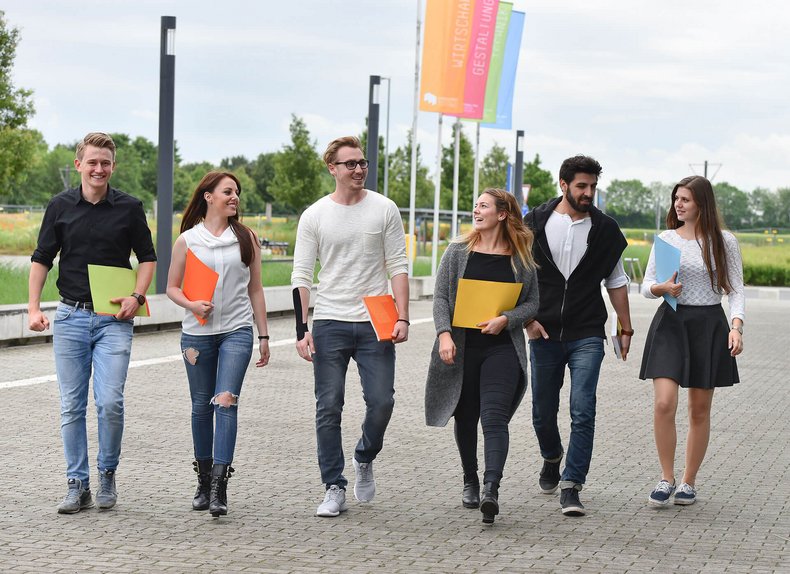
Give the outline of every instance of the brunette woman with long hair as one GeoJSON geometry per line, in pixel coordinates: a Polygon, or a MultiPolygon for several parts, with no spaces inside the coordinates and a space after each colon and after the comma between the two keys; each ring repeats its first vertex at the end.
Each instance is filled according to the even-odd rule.
{"type": "Polygon", "coordinates": [[[437,338],[432,353],[426,387],[426,423],[431,426],[444,426],[452,416],[455,420],[455,435],[463,472],[462,506],[481,509],[484,523],[491,524],[499,512],[498,493],[509,446],[509,422],[524,395],[527,381],[527,357],[523,325],[534,317],[538,310],[538,286],[536,268],[532,255],[533,233],[523,224],[520,208],[512,194],[500,189],[486,189],[473,208],[473,230],[455,239],[445,251],[437,272],[433,310],[437,338]],[[522,284],[516,307],[479,324],[477,328],[452,327],[459,279],[468,279],[522,284]],[[484,487],[481,500],[477,455],[478,421],[483,427],[485,460],[484,487]]]}
{"type": "Polygon", "coordinates": [[[666,220],[667,229],[658,236],[681,251],[680,270],[661,284],[656,282],[655,249],[651,252],[642,288],[643,296],[657,298],[667,294],[677,298],[677,311],[665,301],[657,310],[648,333],[640,373],[640,379],[652,379],[654,386],[654,434],[662,476],[647,502],[652,506],[661,507],[669,504],[688,505],[696,501],[696,479],[709,442],[711,407],[715,388],[735,385],[740,381],[735,357],[743,350],[742,336],[745,313],[742,261],[737,240],[733,234],[724,230],[716,205],[712,184],[701,176],[691,176],[681,180],[672,191],[670,208],[666,220]],[[675,419],[679,387],[688,388],[689,426],[683,475],[677,488],[674,467],[677,438],[675,419]],[[727,293],[730,310],[729,322],[721,305],[722,295],[727,293]]]}
{"type": "Polygon", "coordinates": [[[202,178],[183,214],[180,235],[174,243],[168,277],[167,296],[186,310],[182,324],[181,347],[189,384],[192,406],[192,431],[195,461],[193,465],[198,475],[198,488],[191,505],[196,510],[208,510],[215,517],[227,514],[227,482],[234,470],[231,466],[236,443],[238,400],[253,348],[253,323],[257,326],[259,345],[258,367],[266,366],[270,357],[265,300],[261,280],[260,248],[255,234],[239,220],[240,181],[231,173],[211,171],[202,178]],[[182,289],[188,250],[219,275],[212,300],[188,300],[182,289]]]}

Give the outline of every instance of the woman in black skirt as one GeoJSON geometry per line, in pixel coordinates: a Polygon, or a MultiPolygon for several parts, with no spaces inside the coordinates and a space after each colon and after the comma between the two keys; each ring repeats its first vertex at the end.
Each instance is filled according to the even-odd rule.
{"type": "Polygon", "coordinates": [[[738,244],[733,234],[723,230],[710,181],[698,175],[682,179],[672,190],[671,206],[666,219],[667,230],[658,237],[681,250],[680,269],[673,277],[661,283],[656,283],[655,248],[651,252],[642,288],[643,296],[657,298],[667,294],[677,298],[677,311],[664,301],[657,311],[648,332],[639,379],[654,379],[654,434],[662,474],[661,480],[649,496],[649,505],[661,507],[668,505],[674,493],[674,505],[692,505],[696,498],[696,476],[704,458],[710,435],[710,413],[714,390],[718,387],[726,387],[740,382],[735,358],[743,349],[744,298],[742,261],[738,244]],[[685,467],[680,485],[676,487],[674,465],[677,437],[675,421],[679,387],[688,388],[689,428],[686,447],[685,467]],[[728,295],[730,318],[729,322],[720,303],[724,292],[728,295]]]}

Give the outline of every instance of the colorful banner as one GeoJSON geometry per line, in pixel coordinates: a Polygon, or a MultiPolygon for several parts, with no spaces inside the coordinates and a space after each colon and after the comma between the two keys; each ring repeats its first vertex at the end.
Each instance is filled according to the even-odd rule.
{"type": "Polygon", "coordinates": [[[474,13],[474,0],[428,0],[426,9],[420,97],[420,110],[458,115],[464,113],[464,94],[469,47],[474,13]]]}
{"type": "Polygon", "coordinates": [[[496,113],[499,90],[509,25],[513,6],[511,3],[500,2],[497,17],[486,87],[485,100],[482,121],[486,123],[492,123],[496,121],[496,113]]]}
{"type": "Polygon", "coordinates": [[[482,127],[488,127],[500,129],[511,129],[512,123],[512,113],[515,81],[525,17],[523,12],[513,11],[510,18],[499,87],[496,109],[496,116],[494,120],[483,119],[490,122],[492,123],[484,123],[482,127]]]}
{"type": "Polygon", "coordinates": [[[499,0],[476,0],[465,79],[464,102],[464,110],[461,117],[471,119],[482,119],[493,44],[496,29],[499,0]]]}

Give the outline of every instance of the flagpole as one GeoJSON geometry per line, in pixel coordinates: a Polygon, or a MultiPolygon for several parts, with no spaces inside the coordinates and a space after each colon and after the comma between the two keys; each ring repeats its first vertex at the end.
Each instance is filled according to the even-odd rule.
{"type": "Polygon", "coordinates": [[[439,216],[442,163],[442,130],[443,114],[439,112],[438,119],[437,154],[436,158],[437,164],[437,169],[435,183],[434,202],[433,225],[432,248],[431,275],[435,277],[437,268],[438,254],[439,228],[439,216]]]}
{"type": "Polygon", "coordinates": [[[473,182],[473,203],[470,209],[473,209],[475,204],[476,204],[479,193],[479,159],[480,137],[480,121],[476,122],[475,152],[473,182]]]}
{"type": "Polygon", "coordinates": [[[455,238],[458,232],[457,228],[458,212],[459,180],[460,140],[460,132],[461,126],[460,119],[457,117],[454,126],[454,158],[453,181],[452,213],[451,232],[451,237],[455,238]]]}
{"type": "Polygon", "coordinates": [[[420,61],[420,51],[422,4],[421,0],[417,0],[417,7],[416,32],[414,87],[414,98],[413,117],[411,135],[410,193],[409,200],[409,214],[407,247],[409,251],[407,255],[408,265],[408,276],[413,277],[413,264],[412,251],[416,254],[415,223],[416,187],[417,175],[417,134],[419,99],[420,61]]]}

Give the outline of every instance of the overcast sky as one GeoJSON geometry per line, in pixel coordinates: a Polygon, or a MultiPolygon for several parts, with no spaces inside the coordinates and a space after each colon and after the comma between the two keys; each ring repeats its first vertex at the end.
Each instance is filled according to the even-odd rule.
{"type": "MultiPolygon", "coordinates": [[[[180,0],[80,0],[5,0],[2,5],[7,21],[22,32],[13,75],[17,86],[34,90],[36,115],[31,125],[42,132],[49,145],[74,141],[92,130],[123,132],[157,141],[160,16],[177,16],[175,134],[183,161],[218,161],[224,157],[278,150],[287,140],[291,113],[303,117],[320,151],[336,136],[361,133],[367,111],[369,75],[391,76],[391,149],[402,144],[412,123],[417,0],[297,0],[288,2],[180,0]]],[[[742,189],[790,187],[790,4],[776,0],[665,0],[660,3],[628,0],[516,0],[526,15],[514,100],[513,131],[484,129],[480,135],[483,153],[496,141],[515,153],[515,129],[524,129],[527,160],[537,153],[555,176],[562,159],[580,152],[595,156],[604,166],[602,186],[614,178],[672,183],[689,174],[702,172],[702,161],[710,161],[709,173],[742,189]]],[[[434,170],[438,116],[420,112],[418,133],[424,160],[434,170]]],[[[451,142],[449,122],[445,121],[444,142],[451,142]]],[[[470,138],[475,134],[471,123],[464,129],[470,138]]],[[[382,97],[382,136],[386,103],[382,97]]]]}

